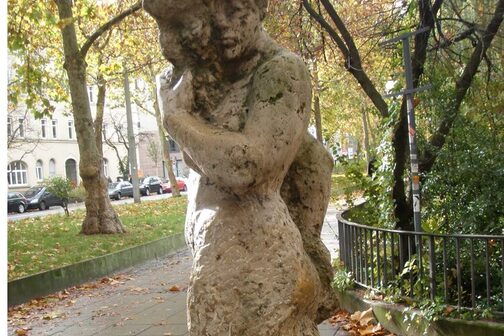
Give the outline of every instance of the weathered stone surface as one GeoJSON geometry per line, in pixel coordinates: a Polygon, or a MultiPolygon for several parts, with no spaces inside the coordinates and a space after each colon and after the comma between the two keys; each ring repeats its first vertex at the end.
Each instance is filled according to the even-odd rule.
{"type": "Polygon", "coordinates": [[[321,240],[321,231],[330,196],[331,176],[333,168],[332,157],[319,142],[310,135],[306,134],[297,155],[288,172],[281,188],[281,195],[288,207],[290,215],[300,231],[303,241],[305,251],[310,257],[318,272],[323,289],[324,298],[319,306],[317,323],[319,323],[327,319],[331,312],[337,310],[339,304],[331,285],[333,277],[333,270],[330,253],[321,240]]]}
{"type": "Polygon", "coordinates": [[[164,114],[165,127],[182,148],[187,164],[193,169],[186,223],[186,239],[192,250],[194,260],[188,297],[190,335],[318,335],[316,322],[324,318],[336,302],[330,294],[329,284],[332,277],[329,254],[320,239],[320,231],[328,202],[332,160],[320,144],[307,134],[311,102],[310,78],[304,63],[295,55],[279,47],[262,29],[261,21],[265,13],[266,0],[196,1],[144,0],[144,8],[156,18],[160,29],[160,40],[164,55],[174,66],[161,79],[159,89],[160,105],[164,114]]]}

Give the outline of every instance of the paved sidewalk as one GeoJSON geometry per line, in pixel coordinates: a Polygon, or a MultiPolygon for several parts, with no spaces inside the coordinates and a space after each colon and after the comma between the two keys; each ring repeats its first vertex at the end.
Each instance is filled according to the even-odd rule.
{"type": "Polygon", "coordinates": [[[331,258],[332,260],[336,259],[339,248],[338,235],[338,227],[336,217],[339,212],[335,207],[329,207],[326,213],[326,215],[321,233],[322,240],[331,253],[331,258]]]}
{"type": "MultiPolygon", "coordinates": [[[[9,335],[16,335],[16,329],[27,328],[27,335],[53,336],[120,336],[124,335],[147,336],[168,336],[187,335],[185,303],[190,270],[192,259],[189,252],[186,250],[161,259],[150,261],[121,273],[122,276],[107,280],[107,284],[72,291],[68,298],[58,302],[50,310],[42,309],[31,314],[24,325],[14,326],[9,322],[9,335]]],[[[335,208],[329,208],[322,232],[323,239],[334,257],[338,245],[335,234],[337,230],[335,208]]],[[[347,335],[343,331],[325,322],[318,327],[322,336],[347,335]]]]}

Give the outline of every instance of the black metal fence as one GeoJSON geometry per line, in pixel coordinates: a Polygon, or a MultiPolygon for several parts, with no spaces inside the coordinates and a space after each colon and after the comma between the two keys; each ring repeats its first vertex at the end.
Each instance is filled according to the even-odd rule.
{"type": "Polygon", "coordinates": [[[494,313],[504,313],[504,236],[478,235],[446,235],[383,229],[362,225],[345,220],[342,216],[338,216],[338,229],[340,253],[340,259],[359,285],[381,291],[390,291],[405,298],[409,297],[414,300],[427,299],[463,308],[491,309],[494,313]]]}

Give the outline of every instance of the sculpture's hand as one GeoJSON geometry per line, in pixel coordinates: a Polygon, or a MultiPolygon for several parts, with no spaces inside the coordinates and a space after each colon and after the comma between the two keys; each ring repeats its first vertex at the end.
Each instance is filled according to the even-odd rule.
{"type": "Polygon", "coordinates": [[[175,77],[173,72],[170,68],[165,75],[161,76],[158,91],[161,110],[166,118],[180,114],[190,113],[192,110],[194,98],[192,80],[192,74],[190,70],[186,70],[179,76],[175,77]]]}

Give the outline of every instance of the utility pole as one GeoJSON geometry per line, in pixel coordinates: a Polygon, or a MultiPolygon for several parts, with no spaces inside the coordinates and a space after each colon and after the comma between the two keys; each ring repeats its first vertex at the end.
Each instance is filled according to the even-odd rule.
{"type": "Polygon", "coordinates": [[[130,173],[133,187],[133,191],[134,203],[140,203],[140,195],[136,152],[135,139],[133,128],[132,114],[131,107],[128,73],[126,66],[126,61],[123,61],[123,68],[124,86],[125,98],[127,121],[128,140],[129,146],[129,151],[128,155],[130,163],[130,173]]]}
{"type": "Polygon", "coordinates": [[[397,37],[384,41],[380,43],[381,46],[393,44],[398,42],[402,42],[403,49],[404,67],[406,82],[406,89],[400,92],[385,95],[382,97],[387,98],[402,95],[406,98],[408,122],[409,144],[410,151],[411,173],[412,192],[413,202],[414,226],[416,232],[422,232],[421,221],[421,208],[420,203],[421,199],[420,188],[420,178],[418,168],[418,153],[416,143],[416,126],[414,110],[414,102],[413,97],[414,93],[423,91],[428,89],[432,86],[430,85],[423,86],[418,88],[414,88],[412,72],[412,68],[411,55],[409,41],[410,37],[428,31],[430,27],[424,27],[413,32],[407,33],[397,37]]]}

